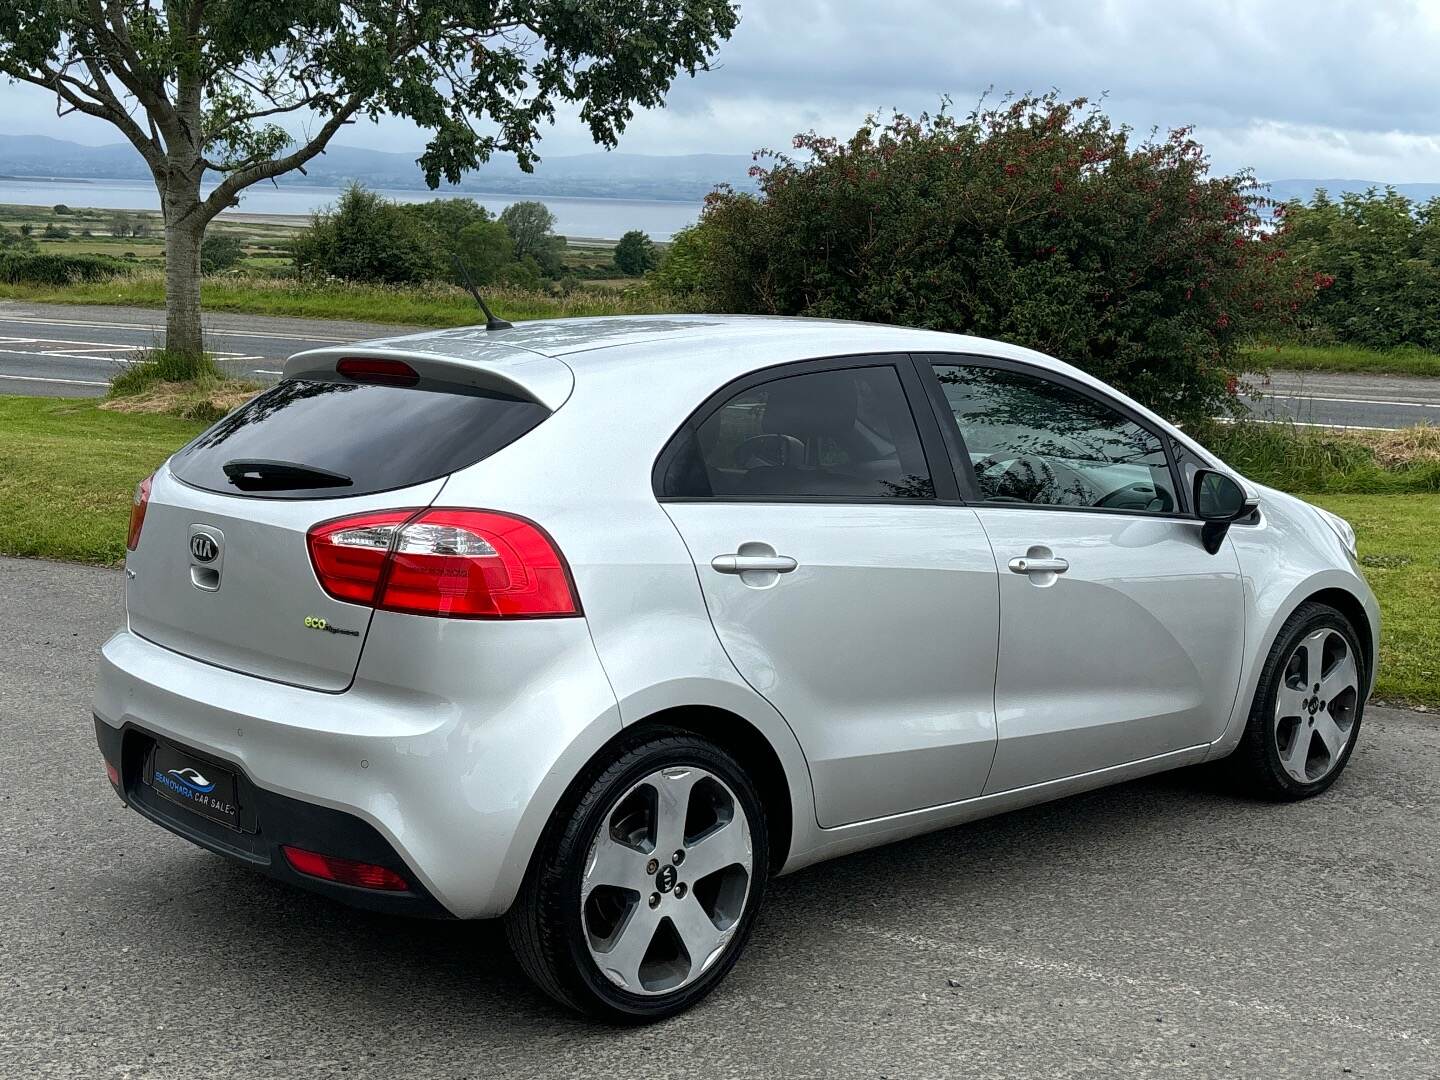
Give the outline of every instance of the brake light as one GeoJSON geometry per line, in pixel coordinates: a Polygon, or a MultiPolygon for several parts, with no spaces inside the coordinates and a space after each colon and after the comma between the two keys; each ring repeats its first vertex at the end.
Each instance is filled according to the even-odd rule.
{"type": "Polygon", "coordinates": [[[127,550],[133,551],[137,547],[144,521],[151,491],[153,474],[141,481],[134,491],[127,535],[127,550]]]}
{"type": "Polygon", "coordinates": [[[309,530],[308,539],[313,564],[322,587],[337,599],[402,613],[454,618],[558,617],[579,615],[579,606],[566,564],[550,537],[537,525],[525,519],[493,511],[441,508],[421,511],[399,510],[363,514],[322,523],[309,530]]]}
{"type": "Polygon", "coordinates": [[[386,867],[318,853],[282,844],[282,850],[290,866],[301,874],[339,883],[369,889],[393,891],[408,891],[409,886],[403,877],[386,867]]]}
{"type": "Polygon", "coordinates": [[[417,385],[420,375],[408,364],[399,360],[379,358],[344,358],[337,363],[337,371],[353,381],[405,387],[417,385]]]}

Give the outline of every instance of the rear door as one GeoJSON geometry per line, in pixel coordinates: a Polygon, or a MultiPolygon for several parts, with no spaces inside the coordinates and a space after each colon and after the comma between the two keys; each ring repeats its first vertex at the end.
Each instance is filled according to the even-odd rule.
{"type": "Polygon", "coordinates": [[[1156,756],[1209,742],[1222,734],[1235,699],[1244,649],[1243,588],[1236,555],[1228,542],[1213,556],[1205,550],[1165,440],[1119,402],[1029,366],[968,358],[926,357],[938,411],[952,422],[961,477],[994,551],[1000,578],[999,662],[995,691],[999,744],[986,792],[998,792],[1156,756]]]}
{"type": "Polygon", "coordinates": [[[370,621],[370,607],[336,600],[322,589],[312,568],[307,543],[308,528],[322,521],[367,510],[428,506],[436,499],[448,474],[496,452],[550,415],[546,406],[507,394],[426,379],[409,386],[293,378],[273,387],[212,427],[175,455],[155,477],[137,547],[127,556],[127,608],[131,631],[179,653],[260,677],[326,691],[344,690],[353,678],[370,621]]]}
{"type": "Polygon", "coordinates": [[[982,792],[996,739],[992,699],[996,657],[997,584],[994,560],[974,511],[956,504],[953,480],[933,425],[921,436],[910,402],[929,408],[913,367],[889,358],[854,358],[776,368],[730,386],[699,410],[656,464],[657,492],[690,550],[716,631],[740,674],[784,716],[798,736],[811,767],[819,823],[829,827],[959,800],[982,792]]]}

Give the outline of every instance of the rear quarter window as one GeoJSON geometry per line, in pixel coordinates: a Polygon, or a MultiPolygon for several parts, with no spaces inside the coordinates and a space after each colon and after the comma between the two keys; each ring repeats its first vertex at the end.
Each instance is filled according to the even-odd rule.
{"type": "Polygon", "coordinates": [[[488,457],[528,433],[550,414],[543,404],[469,387],[441,384],[401,387],[345,382],[289,380],[267,390],[208,429],[175,455],[170,466],[177,479],[199,489],[249,497],[301,499],[353,497],[401,488],[445,476],[488,457]],[[233,479],[224,466],[238,462],[262,462],[297,467],[289,480],[257,490],[233,479]],[[306,470],[342,478],[347,482],[305,483],[306,470]]]}

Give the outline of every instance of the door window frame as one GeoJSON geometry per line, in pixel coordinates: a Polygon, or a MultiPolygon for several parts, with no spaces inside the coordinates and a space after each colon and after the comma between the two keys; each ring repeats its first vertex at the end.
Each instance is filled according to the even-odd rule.
{"type": "Polygon", "coordinates": [[[1068,376],[1022,361],[975,354],[924,352],[910,355],[931,406],[931,417],[947,450],[958,489],[965,503],[975,509],[992,508],[1073,513],[1092,513],[1152,519],[1198,520],[1190,504],[1190,494],[1185,489],[1171,439],[1123,402],[1068,376]],[[1148,512],[1123,508],[1074,506],[1043,503],[989,502],[981,494],[959,424],[951,410],[942,385],[934,369],[936,364],[1007,371],[1053,384],[1105,406],[1150,434],[1159,444],[1166,461],[1176,502],[1175,509],[1165,512],[1148,512]]]}
{"type": "Polygon", "coordinates": [[[751,371],[724,384],[705,398],[668,439],[651,467],[652,492],[661,503],[788,504],[818,505],[838,504],[910,507],[963,505],[950,446],[944,440],[942,427],[936,423],[923,373],[910,354],[887,352],[875,354],[851,354],[786,362],[751,371]],[[699,427],[721,408],[743,392],[781,379],[810,374],[882,367],[894,370],[915,429],[935,494],[929,498],[905,498],[847,495],[733,495],[677,496],[664,494],[664,478],[673,462],[695,436],[699,427]]]}

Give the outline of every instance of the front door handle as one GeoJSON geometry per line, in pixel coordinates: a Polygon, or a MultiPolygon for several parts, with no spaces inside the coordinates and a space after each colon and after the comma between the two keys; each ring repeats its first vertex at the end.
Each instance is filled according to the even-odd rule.
{"type": "Polygon", "coordinates": [[[1012,558],[1008,563],[1008,567],[1011,572],[1018,574],[1036,574],[1047,573],[1062,574],[1068,570],[1069,564],[1066,559],[1057,557],[1035,557],[1025,556],[1012,558]]]}
{"type": "Polygon", "coordinates": [[[760,555],[722,554],[714,557],[711,562],[712,569],[718,572],[728,574],[739,574],[753,572],[789,573],[797,569],[798,563],[794,558],[781,555],[764,556],[760,555]]]}

